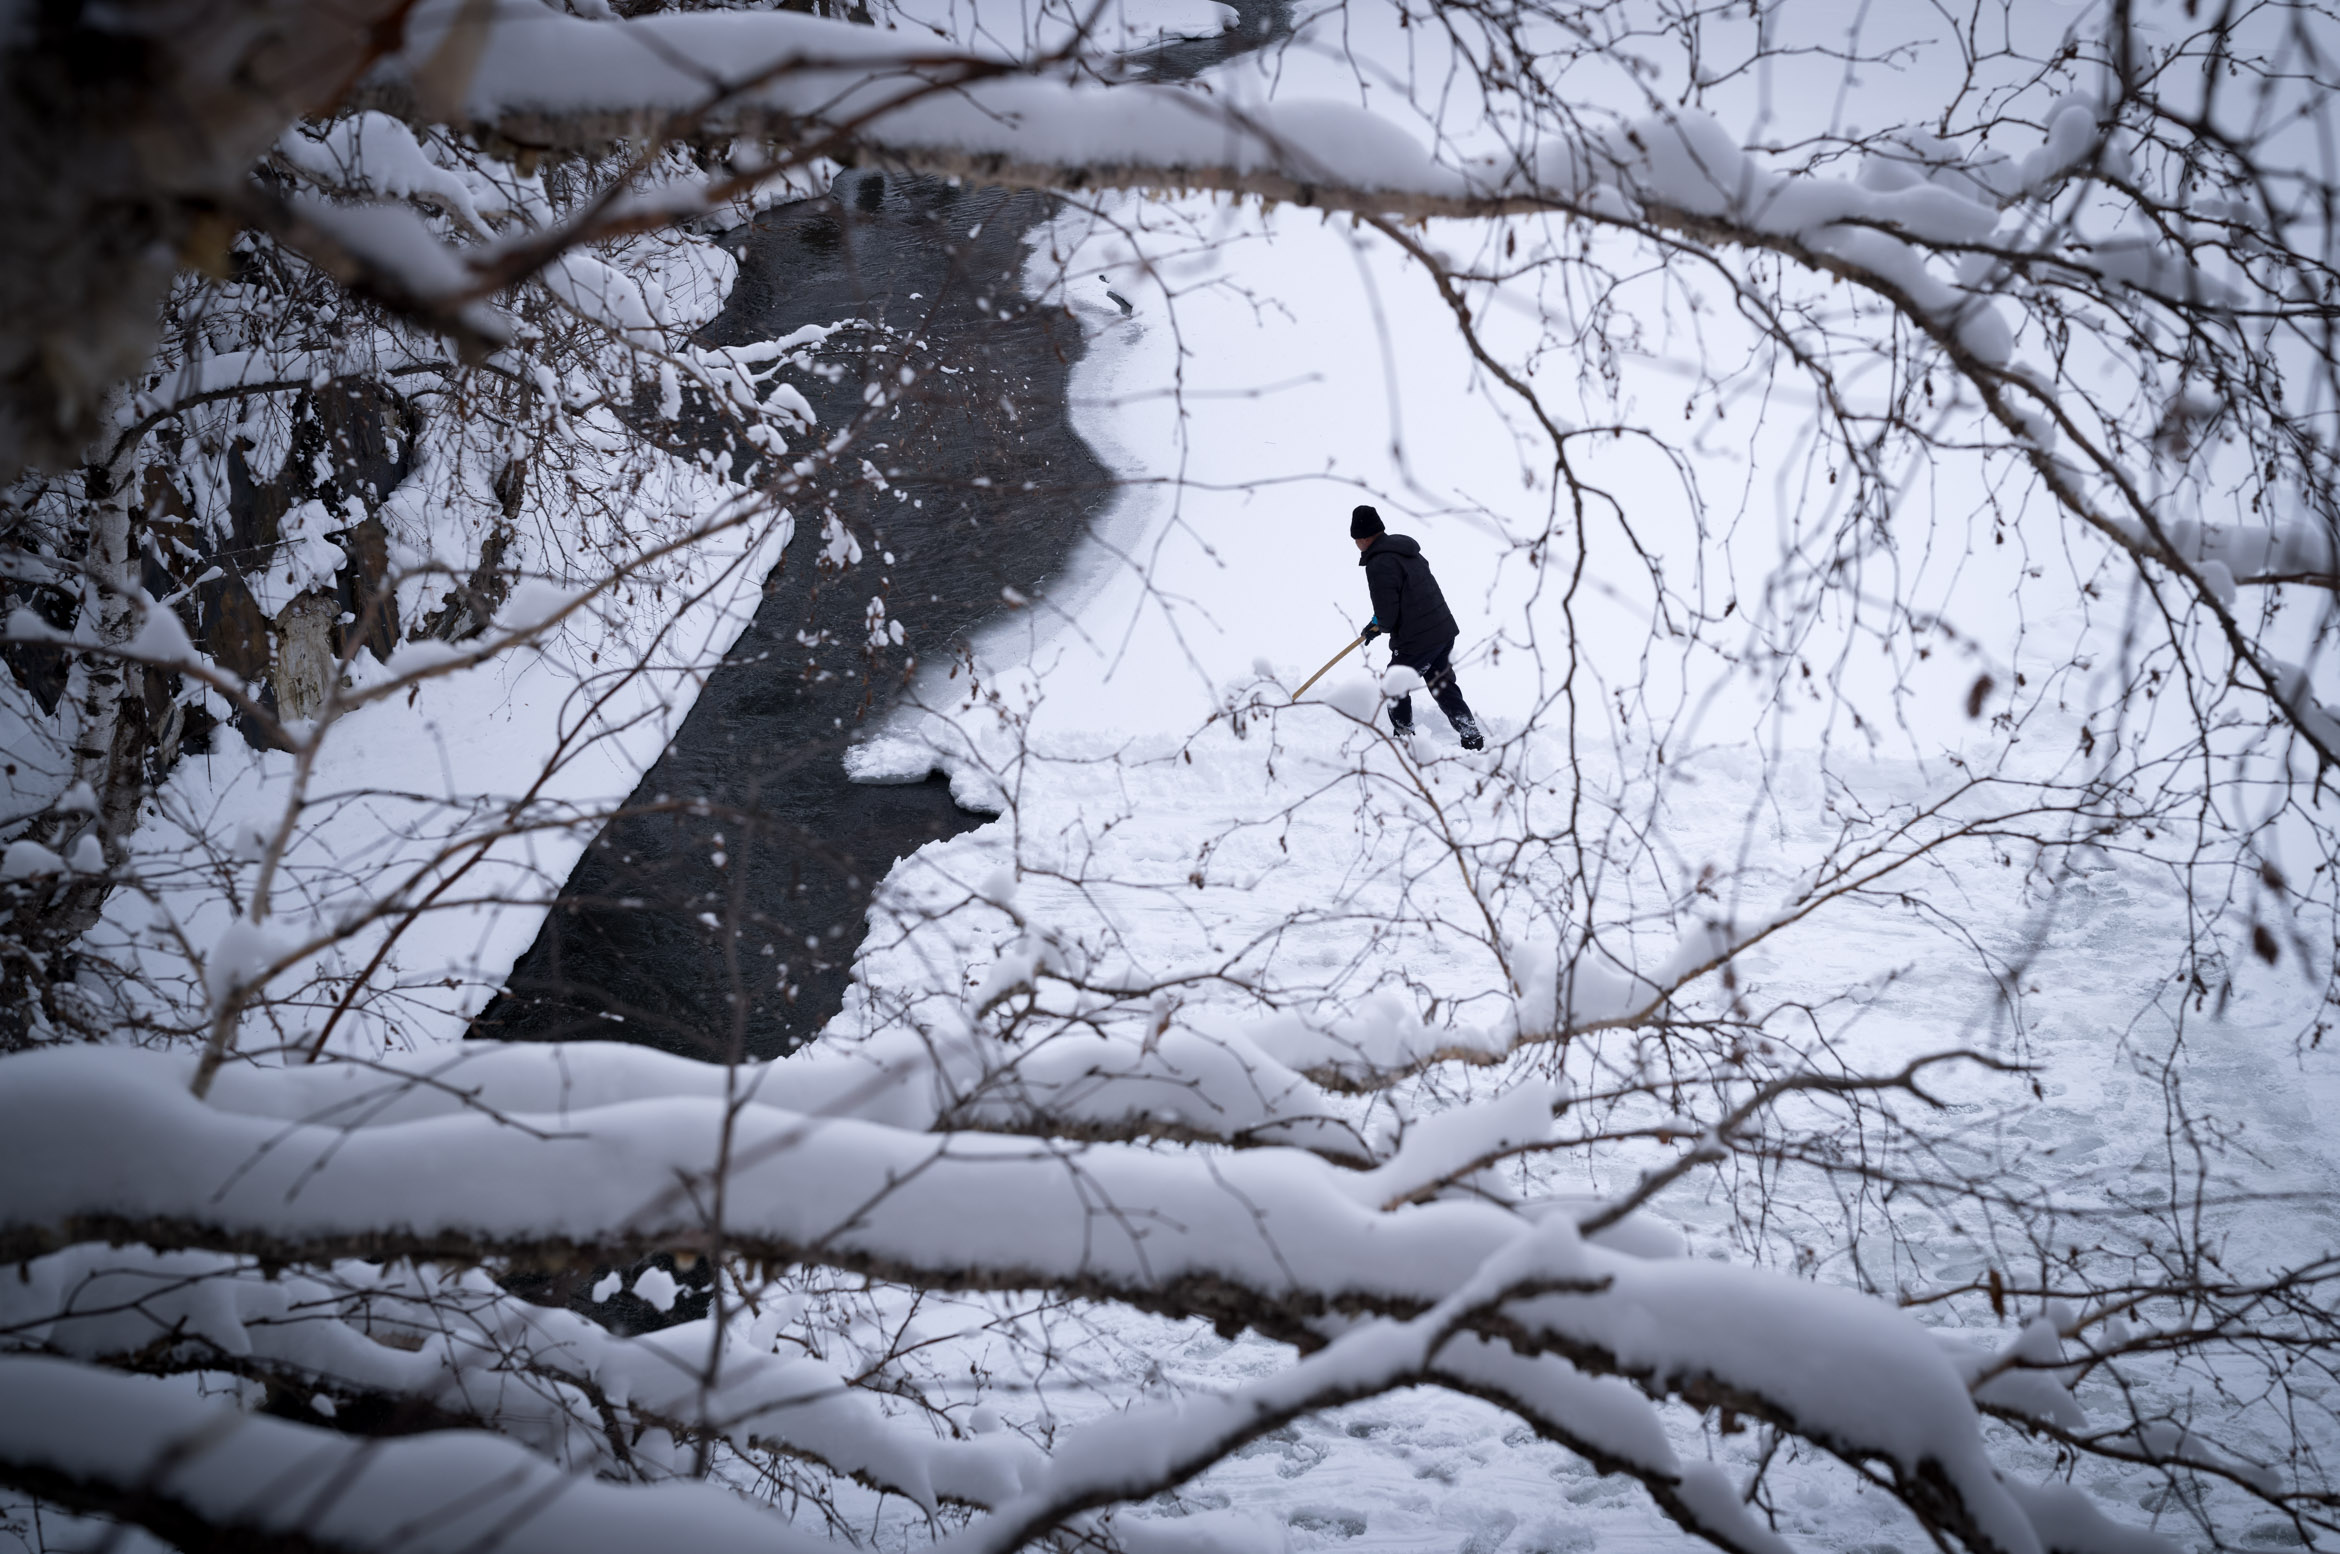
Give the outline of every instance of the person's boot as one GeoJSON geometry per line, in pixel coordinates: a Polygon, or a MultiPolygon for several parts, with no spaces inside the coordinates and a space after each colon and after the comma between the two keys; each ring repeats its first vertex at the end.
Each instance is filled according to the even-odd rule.
{"type": "Polygon", "coordinates": [[[1466,751],[1477,751],[1483,749],[1485,741],[1481,729],[1475,720],[1466,716],[1455,721],[1455,727],[1460,739],[1461,747],[1466,751]]]}

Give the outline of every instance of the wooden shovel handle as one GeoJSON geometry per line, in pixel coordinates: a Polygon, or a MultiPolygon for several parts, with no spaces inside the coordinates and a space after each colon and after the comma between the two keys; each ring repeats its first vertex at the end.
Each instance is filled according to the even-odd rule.
{"type": "Polygon", "coordinates": [[[1294,692],[1292,699],[1296,702],[1311,687],[1344,658],[1366,640],[1363,635],[1359,635],[1336,654],[1294,692]]]}

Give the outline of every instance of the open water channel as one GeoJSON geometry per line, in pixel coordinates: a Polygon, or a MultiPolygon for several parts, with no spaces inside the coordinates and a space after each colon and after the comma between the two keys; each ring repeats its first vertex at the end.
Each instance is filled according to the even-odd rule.
{"type": "MultiPolygon", "coordinates": [[[[503,1039],[625,1039],[711,1060],[778,1057],[813,1037],[841,1007],[874,885],[909,851],[982,821],[954,805],[944,779],[879,787],[846,780],[843,751],[885,713],[917,664],[944,661],[1018,598],[1038,599],[1111,495],[1110,475],[1069,422],[1066,386],[1085,345],[1077,321],[1063,306],[1032,303],[1021,283],[1030,244],[1056,208],[1047,195],[851,170],[827,196],[771,209],[732,234],[739,279],[707,339],[722,345],[781,338],[801,326],[857,319],[878,327],[833,335],[821,358],[835,380],[797,378],[828,434],[855,418],[873,373],[914,366],[919,380],[846,460],[868,459],[885,481],[840,478],[827,504],[859,544],[860,559],[837,567],[819,562],[824,514],[799,503],[797,535],[767,582],[754,621],[710,678],[671,745],[577,865],[539,934],[473,1032],[503,1039]],[[877,597],[905,641],[872,649],[865,616],[877,597]]],[[[1291,0],[1240,0],[1223,34],[1161,40],[1128,58],[1133,77],[1179,81],[1290,34],[1291,0]]]]}
{"type": "Polygon", "coordinates": [[[1033,229],[1053,213],[1044,195],[855,171],[840,176],[833,196],[774,208],[734,234],[740,274],[725,311],[706,330],[713,343],[743,344],[849,318],[879,326],[835,334],[819,360],[835,377],[793,376],[817,409],[823,437],[854,421],[871,375],[915,367],[919,380],[846,457],[826,501],[798,502],[796,535],[767,581],[754,621],[711,676],[675,739],[577,866],[536,940],[475,1026],[476,1034],[539,1039],[619,1038],[709,1059],[780,1056],[814,1035],[840,1007],[873,886],[907,851],[981,821],[956,807],[942,778],[897,787],[854,784],[843,775],[843,750],[887,709],[916,664],[941,661],[1020,597],[1037,597],[1110,495],[1109,474],[1068,422],[1065,385],[1084,344],[1070,313],[1025,298],[1021,278],[1033,229]],[[853,537],[860,559],[839,565],[820,560],[827,508],[853,537]],[[866,613],[874,597],[903,629],[904,643],[872,648],[866,613]],[[858,473],[866,458],[884,485],[858,473]]]}

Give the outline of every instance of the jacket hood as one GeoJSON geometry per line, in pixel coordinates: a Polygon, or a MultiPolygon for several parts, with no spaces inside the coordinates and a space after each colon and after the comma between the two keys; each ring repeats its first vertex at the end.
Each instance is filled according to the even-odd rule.
{"type": "Polygon", "coordinates": [[[1359,565],[1364,566],[1375,554],[1386,553],[1402,556],[1418,556],[1421,552],[1419,544],[1412,537],[1400,534],[1386,533],[1379,537],[1360,554],[1359,565]]]}

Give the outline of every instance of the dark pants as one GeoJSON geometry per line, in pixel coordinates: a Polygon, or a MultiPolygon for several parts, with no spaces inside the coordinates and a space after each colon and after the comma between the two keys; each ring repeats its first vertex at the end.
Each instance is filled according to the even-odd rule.
{"type": "MultiPolygon", "coordinates": [[[[1396,660],[1421,675],[1428,691],[1450,723],[1459,731],[1476,728],[1475,720],[1457,685],[1450,659],[1452,643],[1426,658],[1396,660]]],[[[1414,721],[1411,694],[1395,699],[1391,709],[1392,726],[1399,731],[1410,730],[1414,721]]]]}

